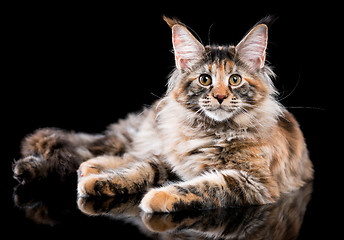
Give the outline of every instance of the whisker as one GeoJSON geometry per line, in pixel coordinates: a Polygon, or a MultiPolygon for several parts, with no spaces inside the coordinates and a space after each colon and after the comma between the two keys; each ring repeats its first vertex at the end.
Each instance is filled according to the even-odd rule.
{"type": "Polygon", "coordinates": [[[260,138],[262,138],[262,135],[261,135],[259,130],[255,124],[250,120],[252,120],[251,118],[253,118],[253,121],[254,120],[262,127],[264,126],[257,121],[259,120],[247,112],[247,110],[241,107],[238,108],[243,111],[240,111],[247,116],[250,117],[247,119],[252,127],[255,128],[256,131],[260,138]]]}
{"type": "MultiPolygon", "coordinates": [[[[273,112],[269,111],[268,111],[259,106],[254,106],[255,110],[256,109],[261,112],[264,113],[269,114],[269,115],[273,112]]],[[[285,118],[283,113],[282,112],[277,115],[277,116],[282,118],[286,120],[288,122],[290,121],[286,118],[285,118]]],[[[249,104],[248,106],[251,107],[253,107],[252,105],[249,104]]],[[[245,103],[242,104],[245,106],[245,103]]]]}
{"type": "Polygon", "coordinates": [[[296,106],[293,106],[289,107],[284,107],[288,109],[288,108],[293,109],[309,109],[318,110],[325,111],[326,109],[325,108],[315,107],[308,107],[296,106]]]}
{"type": "Polygon", "coordinates": [[[151,95],[158,98],[159,99],[162,97],[160,96],[159,96],[156,94],[152,92],[150,92],[151,95]]]}
{"type": "Polygon", "coordinates": [[[255,120],[257,123],[258,124],[262,127],[264,127],[259,121],[256,117],[249,113],[246,109],[242,108],[240,109],[245,110],[241,113],[243,113],[247,116],[253,120],[255,120]]]}
{"type": "Polygon", "coordinates": [[[184,123],[185,123],[189,126],[191,126],[193,124],[195,120],[199,118],[204,111],[202,108],[199,108],[197,111],[192,113],[193,114],[188,114],[185,120],[184,119],[184,123]]]}
{"type": "Polygon", "coordinates": [[[300,80],[300,76],[299,76],[296,83],[294,87],[291,91],[292,92],[289,92],[286,96],[282,97],[281,95],[281,98],[278,98],[278,101],[281,101],[287,98],[288,97],[295,91],[299,84],[300,80]]]}

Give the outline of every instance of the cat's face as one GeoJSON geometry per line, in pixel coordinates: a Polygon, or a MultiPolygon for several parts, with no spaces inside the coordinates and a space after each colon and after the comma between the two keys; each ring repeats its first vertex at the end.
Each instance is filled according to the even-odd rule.
{"type": "Polygon", "coordinates": [[[203,59],[197,64],[193,67],[192,71],[185,75],[183,79],[177,87],[180,88],[180,94],[177,99],[188,108],[204,114],[216,121],[223,121],[239,114],[246,114],[254,106],[259,104],[268,94],[268,87],[258,76],[251,73],[234,61],[233,48],[213,46],[205,47],[205,54],[203,59]]]}
{"type": "Polygon", "coordinates": [[[261,108],[264,112],[264,101],[275,92],[269,76],[272,72],[269,68],[265,66],[265,52],[267,41],[267,27],[263,24],[258,25],[250,31],[240,43],[236,46],[204,46],[196,40],[186,28],[177,22],[173,24],[170,21],[170,27],[172,24],[174,50],[177,69],[174,75],[170,80],[170,87],[176,100],[187,108],[195,112],[195,117],[199,117],[203,115],[215,121],[220,122],[239,117],[248,119],[246,121],[253,121],[257,119],[257,109],[261,108]]]}

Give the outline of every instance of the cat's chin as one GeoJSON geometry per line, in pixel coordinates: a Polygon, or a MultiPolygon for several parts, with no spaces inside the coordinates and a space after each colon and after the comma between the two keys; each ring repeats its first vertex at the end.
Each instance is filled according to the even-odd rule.
{"type": "Polygon", "coordinates": [[[209,111],[205,110],[206,115],[210,118],[218,122],[221,122],[231,118],[233,116],[233,112],[229,112],[222,109],[218,109],[214,111],[209,111]]]}

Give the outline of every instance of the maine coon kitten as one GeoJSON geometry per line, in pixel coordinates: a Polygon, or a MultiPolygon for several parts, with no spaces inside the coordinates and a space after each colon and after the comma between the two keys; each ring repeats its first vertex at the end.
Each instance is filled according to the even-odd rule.
{"type": "Polygon", "coordinates": [[[302,133],[294,117],[274,99],[276,92],[272,82],[273,72],[265,63],[268,26],[262,23],[257,24],[236,46],[204,46],[190,33],[185,25],[174,19],[164,18],[171,28],[176,67],[169,80],[167,93],[163,98],[139,114],[130,114],[127,118],[109,126],[104,134],[92,135],[47,128],[39,130],[24,139],[22,146],[23,158],[14,164],[14,177],[23,183],[54,174],[63,178],[73,173],[78,167],[78,196],[83,197],[93,195],[114,196],[148,191],[143,198],[140,207],[146,212],[167,212],[185,209],[203,209],[236,205],[265,204],[275,202],[282,194],[299,188],[313,178],[313,171],[302,133]]]}

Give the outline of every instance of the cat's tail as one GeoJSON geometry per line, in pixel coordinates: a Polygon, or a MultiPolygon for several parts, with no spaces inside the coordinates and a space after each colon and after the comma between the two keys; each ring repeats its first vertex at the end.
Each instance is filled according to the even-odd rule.
{"type": "Polygon", "coordinates": [[[48,176],[52,176],[57,177],[61,180],[65,180],[70,176],[75,173],[81,163],[86,160],[94,156],[92,152],[88,150],[88,145],[93,142],[102,137],[102,135],[94,135],[70,132],[54,128],[44,128],[38,130],[24,138],[22,142],[21,151],[22,159],[14,162],[13,166],[14,178],[23,184],[30,182],[36,179],[46,178],[48,176]]]}

